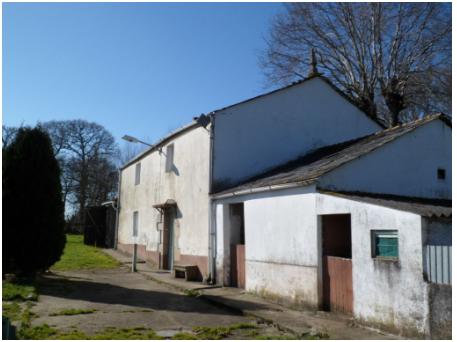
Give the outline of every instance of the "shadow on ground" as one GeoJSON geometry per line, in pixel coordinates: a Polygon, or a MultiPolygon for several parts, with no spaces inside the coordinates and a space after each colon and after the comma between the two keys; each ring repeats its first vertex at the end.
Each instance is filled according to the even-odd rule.
{"type": "MultiPolygon", "coordinates": [[[[81,300],[96,303],[126,305],[145,309],[184,312],[202,313],[206,314],[241,315],[237,312],[229,312],[225,310],[221,311],[216,306],[209,304],[203,305],[200,299],[164,290],[164,291],[130,288],[103,282],[86,281],[84,278],[72,277],[65,277],[53,274],[42,277],[38,282],[40,295],[58,297],[73,300],[81,300]]],[[[235,303],[237,307],[241,306],[246,309],[253,310],[260,310],[266,308],[261,304],[247,302],[231,299],[235,303]]]]}

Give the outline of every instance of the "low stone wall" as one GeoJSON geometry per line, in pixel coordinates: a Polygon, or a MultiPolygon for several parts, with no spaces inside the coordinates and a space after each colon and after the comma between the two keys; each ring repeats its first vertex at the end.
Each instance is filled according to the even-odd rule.
{"type": "Polygon", "coordinates": [[[430,338],[435,339],[452,339],[452,285],[438,284],[431,284],[429,286],[429,310],[430,338]]]}

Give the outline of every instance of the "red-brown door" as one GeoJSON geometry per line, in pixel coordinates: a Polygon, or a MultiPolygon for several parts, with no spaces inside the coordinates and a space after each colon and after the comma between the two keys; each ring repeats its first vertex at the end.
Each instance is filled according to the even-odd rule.
{"type": "Polygon", "coordinates": [[[324,309],[331,311],[337,311],[349,314],[352,314],[353,310],[353,299],[352,276],[352,259],[332,256],[324,256],[323,270],[324,298],[324,309]]]}
{"type": "Polygon", "coordinates": [[[337,311],[349,314],[353,312],[352,262],[351,233],[351,218],[349,214],[337,214],[333,215],[322,215],[322,235],[323,243],[322,247],[323,255],[323,306],[324,310],[333,311],[337,311]]]}
{"type": "Polygon", "coordinates": [[[245,245],[237,244],[239,245],[232,245],[231,248],[231,285],[240,288],[245,288],[245,245]]]}

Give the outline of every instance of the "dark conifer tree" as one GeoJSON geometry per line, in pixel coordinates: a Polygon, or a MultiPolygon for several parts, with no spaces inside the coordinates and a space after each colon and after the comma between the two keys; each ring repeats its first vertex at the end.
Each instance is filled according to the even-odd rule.
{"type": "Polygon", "coordinates": [[[10,272],[23,275],[31,275],[47,269],[60,259],[66,241],[64,231],[64,208],[61,190],[59,165],[53,153],[51,141],[47,133],[39,128],[20,128],[14,140],[3,152],[3,261],[3,272],[10,272]]]}

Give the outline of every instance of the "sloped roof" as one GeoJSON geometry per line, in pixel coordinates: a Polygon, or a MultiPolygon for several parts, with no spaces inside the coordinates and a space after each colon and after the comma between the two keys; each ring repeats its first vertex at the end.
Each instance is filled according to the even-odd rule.
{"type": "Polygon", "coordinates": [[[339,192],[327,191],[321,188],[319,192],[326,194],[360,202],[367,203],[390,208],[413,213],[426,217],[430,217],[447,218],[452,217],[452,200],[445,200],[429,199],[409,197],[384,194],[378,194],[355,192],[339,192]]]}
{"type": "Polygon", "coordinates": [[[357,108],[372,120],[377,123],[380,127],[385,128],[385,126],[378,118],[373,116],[368,113],[355,102],[346,94],[337,87],[326,77],[319,73],[291,83],[287,85],[269,92],[262,94],[256,96],[212,111],[207,114],[202,114],[198,117],[194,117],[192,122],[170,133],[157,141],[144,151],[137,155],[120,167],[121,170],[131,165],[156,150],[161,146],[180,135],[200,126],[206,127],[209,121],[205,120],[202,125],[203,119],[213,116],[222,111],[239,105],[245,103],[267,96],[287,89],[314,79],[319,78],[331,87],[337,93],[357,108]]]}
{"type": "Polygon", "coordinates": [[[234,187],[218,192],[217,195],[233,193],[255,188],[259,188],[282,185],[290,183],[298,183],[305,185],[314,183],[318,178],[327,173],[388,143],[434,120],[438,119],[444,121],[447,125],[451,126],[451,122],[450,118],[440,113],[427,116],[422,119],[393,127],[367,136],[333,145],[322,147],[303,156],[254,177],[234,187]]]}

